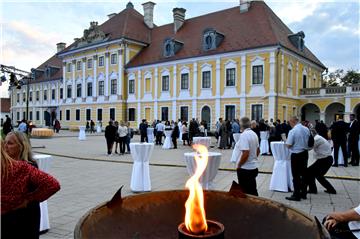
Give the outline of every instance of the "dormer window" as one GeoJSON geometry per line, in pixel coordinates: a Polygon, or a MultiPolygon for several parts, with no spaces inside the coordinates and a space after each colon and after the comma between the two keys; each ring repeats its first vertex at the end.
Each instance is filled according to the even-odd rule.
{"type": "Polygon", "coordinates": [[[203,36],[203,49],[206,51],[216,49],[221,43],[224,38],[224,34],[217,32],[215,29],[209,28],[205,30],[203,36]]]}
{"type": "Polygon", "coordinates": [[[164,57],[169,57],[173,56],[182,48],[183,44],[183,43],[174,39],[173,39],[167,38],[169,39],[165,39],[164,44],[163,53],[164,57]]]}
{"type": "Polygon", "coordinates": [[[295,34],[288,35],[288,37],[290,41],[298,50],[303,51],[304,51],[304,41],[305,35],[303,31],[301,31],[295,34]]]}

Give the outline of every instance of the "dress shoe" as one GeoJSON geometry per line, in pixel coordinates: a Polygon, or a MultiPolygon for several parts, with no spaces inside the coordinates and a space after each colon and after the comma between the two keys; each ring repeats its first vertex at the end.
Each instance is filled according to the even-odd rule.
{"type": "Polygon", "coordinates": [[[326,190],[324,190],[325,193],[332,194],[336,194],[336,191],[326,190]]]}
{"type": "Polygon", "coordinates": [[[334,167],[338,167],[338,164],[333,164],[335,165],[331,165],[334,167]]]}
{"type": "Polygon", "coordinates": [[[304,194],[300,196],[302,200],[303,199],[307,199],[307,196],[304,194]]]}
{"type": "Polygon", "coordinates": [[[285,197],[285,199],[292,201],[300,201],[301,200],[300,197],[297,197],[293,195],[289,197],[285,197]]]}

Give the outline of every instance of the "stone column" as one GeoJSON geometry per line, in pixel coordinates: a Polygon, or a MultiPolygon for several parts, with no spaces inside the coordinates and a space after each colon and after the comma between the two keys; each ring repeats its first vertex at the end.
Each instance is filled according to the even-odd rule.
{"type": "MultiPolygon", "coordinates": [[[[65,102],[67,97],[66,82],[66,62],[63,62],[63,97],[62,101],[65,102]]],[[[35,102],[36,100],[36,89],[35,91],[35,102]]],[[[60,95],[60,92],[59,93],[60,95]]]]}
{"type": "Polygon", "coordinates": [[[72,72],[72,100],[74,103],[77,97],[76,92],[77,94],[76,88],[77,90],[76,85],[75,73],[76,69],[76,60],[72,60],[72,66],[71,64],[72,72]]]}
{"type": "Polygon", "coordinates": [[[141,81],[142,75],[141,77],[141,72],[142,71],[138,70],[138,78],[137,87],[138,85],[137,90],[137,124],[138,126],[141,122],[141,102],[140,104],[141,98],[141,81]]]}
{"type": "Polygon", "coordinates": [[[319,115],[320,117],[320,122],[322,120],[325,124],[326,120],[325,122],[325,111],[321,111],[319,115]]]}
{"type": "Polygon", "coordinates": [[[270,80],[269,78],[270,83],[269,88],[269,100],[268,105],[269,103],[268,110],[268,118],[271,119],[271,118],[275,120],[275,103],[276,105],[275,98],[276,95],[275,90],[275,59],[275,54],[276,53],[272,52],[270,54],[270,62],[269,60],[270,66],[270,70],[269,74],[270,80]]]}
{"type": "Polygon", "coordinates": [[[347,86],[346,88],[345,99],[345,104],[344,121],[346,122],[350,122],[350,114],[352,113],[351,104],[351,97],[352,87],[347,86]]]}

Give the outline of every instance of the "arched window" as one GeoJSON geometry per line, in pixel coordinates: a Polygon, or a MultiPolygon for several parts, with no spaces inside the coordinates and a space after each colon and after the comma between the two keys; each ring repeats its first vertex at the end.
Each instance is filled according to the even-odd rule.
{"type": "Polygon", "coordinates": [[[211,111],[209,107],[208,106],[204,106],[201,111],[201,120],[206,122],[208,126],[211,124],[211,111]]]}

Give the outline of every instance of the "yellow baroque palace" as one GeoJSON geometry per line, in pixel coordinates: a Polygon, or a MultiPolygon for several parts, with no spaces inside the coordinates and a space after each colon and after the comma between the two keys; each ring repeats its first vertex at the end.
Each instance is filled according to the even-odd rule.
{"type": "Polygon", "coordinates": [[[305,32],[293,33],[274,13],[263,1],[240,1],[240,5],[232,8],[188,19],[185,18],[186,8],[173,8],[173,22],[162,26],[155,25],[153,21],[154,2],[143,3],[144,11],[143,15],[136,11],[130,1],[120,13],[108,14],[109,19],[99,26],[97,22],[91,22],[89,28],[68,47],[63,43],[57,43],[57,53],[37,68],[32,69],[34,79],[29,83],[28,116],[26,112],[27,86],[19,90],[14,88],[10,89],[12,119],[17,120],[27,118],[37,125],[51,125],[56,118],[61,121],[62,126],[73,127],[84,125],[90,120],[106,124],[110,119],[128,121],[135,127],[145,118],[150,122],[155,119],[166,120],[189,120],[193,118],[207,121],[212,128],[220,117],[230,119],[246,116],[256,120],[261,118],[286,120],[293,115],[299,115],[304,120],[322,120],[329,125],[339,115],[347,116],[352,112],[360,114],[360,85],[355,85],[348,87],[322,88],[322,75],[326,68],[305,45],[305,32]]]}

